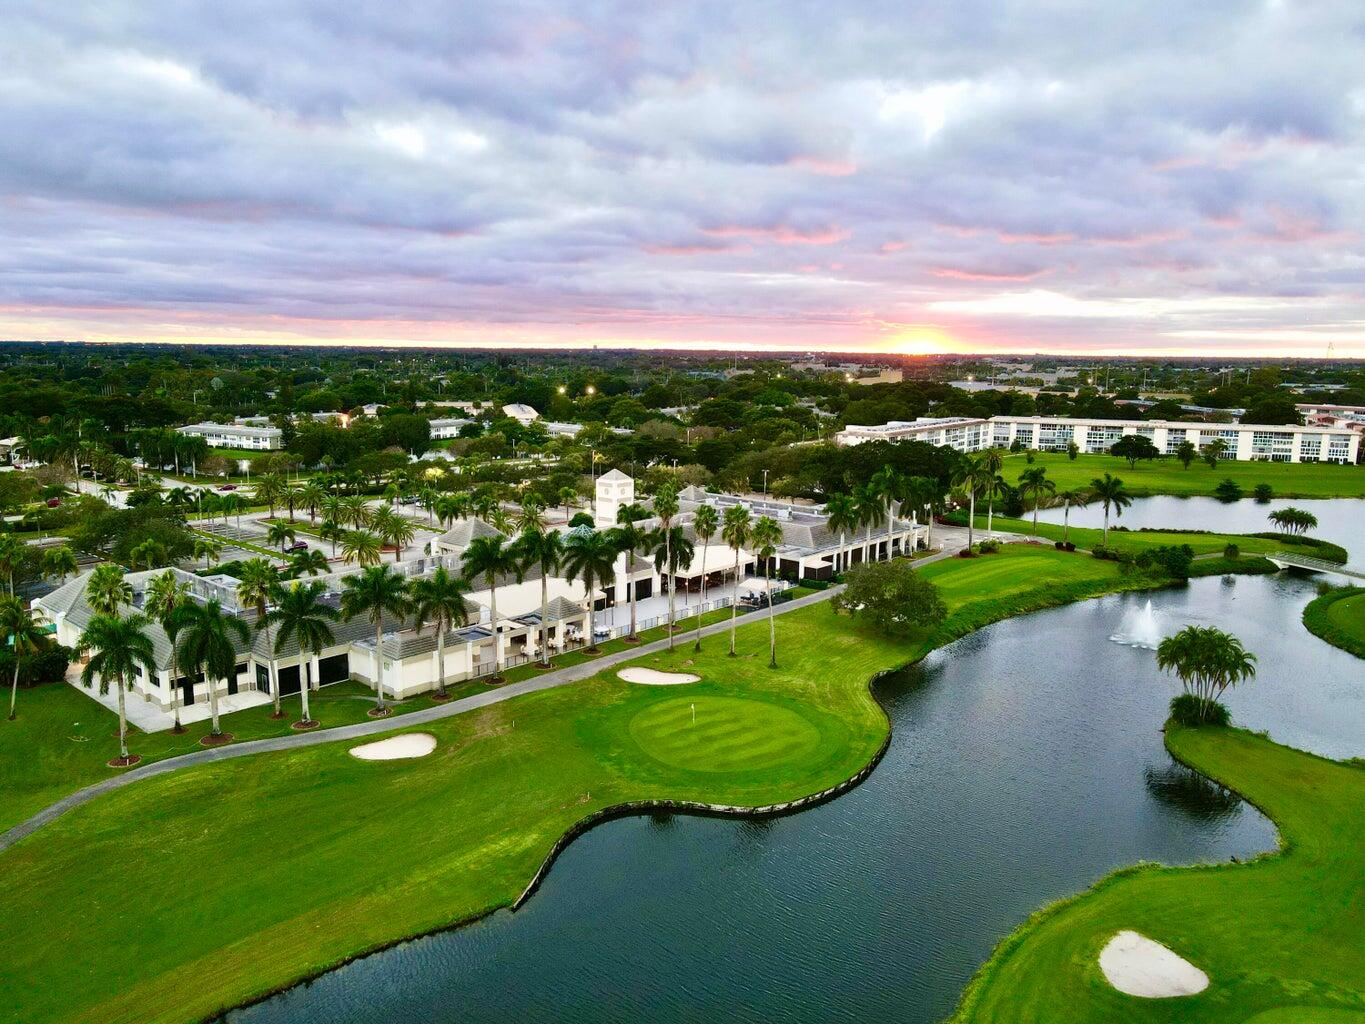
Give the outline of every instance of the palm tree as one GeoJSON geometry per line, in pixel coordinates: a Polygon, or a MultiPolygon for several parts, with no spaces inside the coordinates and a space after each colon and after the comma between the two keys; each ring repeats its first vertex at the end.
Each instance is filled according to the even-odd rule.
{"type": "Polygon", "coordinates": [[[394,561],[398,562],[405,547],[412,542],[415,536],[415,527],[406,517],[385,508],[377,511],[373,518],[373,527],[383,544],[394,548],[394,561]]]}
{"type": "Polygon", "coordinates": [[[852,496],[842,493],[837,493],[829,496],[825,506],[828,529],[839,536],[839,546],[834,572],[838,574],[847,570],[846,557],[847,557],[846,536],[859,525],[858,512],[857,507],[852,496]]]}
{"type": "MultiPolygon", "coordinates": [[[[269,562],[262,558],[252,558],[239,565],[237,574],[239,581],[236,591],[237,600],[244,607],[254,608],[256,615],[255,628],[266,635],[267,651],[271,649],[270,623],[267,617],[268,606],[276,599],[280,584],[279,573],[269,562]]],[[[274,709],[271,717],[278,718],[284,717],[281,707],[275,660],[272,655],[268,660],[268,683],[272,696],[274,709]]]]}
{"type": "Polygon", "coordinates": [[[371,521],[372,511],[363,495],[357,494],[343,500],[343,521],[347,522],[356,529],[361,529],[367,526],[371,521]]]}
{"type": "Polygon", "coordinates": [[[571,516],[573,506],[576,502],[578,497],[577,492],[573,487],[566,486],[560,488],[557,494],[559,504],[564,508],[566,519],[571,516]]]}
{"type": "Polygon", "coordinates": [[[152,676],[156,671],[153,641],[146,630],[149,621],[146,616],[136,613],[123,617],[116,614],[98,613],[87,624],[76,649],[91,656],[81,674],[82,685],[88,689],[92,687],[94,679],[98,676],[101,695],[107,694],[111,683],[116,687],[118,696],[119,736],[120,757],[114,766],[126,766],[134,762],[127,746],[127,724],[125,704],[125,689],[130,688],[139,668],[152,676]]]}
{"type": "Polygon", "coordinates": [[[972,549],[974,541],[974,523],[976,498],[983,485],[984,472],[979,461],[973,455],[963,455],[953,472],[951,480],[952,485],[969,498],[968,537],[968,552],[972,549]]]}
{"type": "MultiPolygon", "coordinates": [[[[660,522],[660,526],[666,547],[672,543],[674,534],[671,528],[673,518],[678,514],[679,508],[676,484],[670,479],[659,486],[653,500],[653,512],[660,522]]],[[[668,648],[672,651],[675,611],[676,574],[669,576],[667,619],[668,625],[668,648]]],[[[676,563],[669,552],[665,550],[665,562],[670,568],[671,574],[676,563]]]]}
{"type": "Polygon", "coordinates": [[[133,604],[133,588],[126,579],[122,567],[112,563],[107,563],[96,568],[91,574],[86,586],[86,601],[97,614],[119,616],[122,607],[133,604]]]}
{"type": "Polygon", "coordinates": [[[344,499],[336,495],[329,494],[320,504],[320,509],[324,522],[330,522],[344,526],[347,521],[347,511],[344,499]]]}
{"type": "Polygon", "coordinates": [[[342,541],[343,559],[348,564],[357,564],[363,566],[375,566],[381,561],[382,542],[380,538],[370,531],[357,529],[346,532],[342,541]]]}
{"type": "Polygon", "coordinates": [[[11,703],[8,717],[12,722],[16,717],[17,687],[23,658],[36,654],[46,643],[46,636],[43,628],[29,609],[25,608],[22,601],[14,595],[0,596],[0,637],[7,636],[12,649],[14,664],[11,691],[11,703]]]}
{"type": "Polygon", "coordinates": [[[464,507],[456,495],[444,494],[434,500],[433,510],[441,526],[446,529],[450,522],[459,517],[464,507]]]}
{"type": "Polygon", "coordinates": [[[545,503],[533,495],[528,495],[522,499],[519,510],[514,516],[512,521],[517,530],[523,533],[527,531],[542,532],[548,525],[548,520],[545,514],[545,503]]]}
{"type": "MultiPolygon", "coordinates": [[[[190,600],[190,588],[188,583],[179,579],[173,570],[167,569],[149,582],[144,593],[143,606],[145,613],[160,624],[174,647],[174,612],[183,603],[190,600]]],[[[179,735],[185,731],[179,719],[180,701],[180,689],[171,683],[174,721],[173,732],[179,735]]]]}
{"type": "Polygon", "coordinates": [[[751,519],[748,507],[741,505],[735,505],[726,509],[723,515],[722,538],[735,553],[732,610],[730,636],[730,656],[735,656],[738,595],[740,576],[740,551],[748,541],[751,528],[751,519]]]}
{"type": "Polygon", "coordinates": [[[616,537],[609,531],[598,531],[584,527],[570,531],[564,546],[563,572],[570,581],[582,580],[586,590],[589,618],[589,652],[596,653],[598,649],[596,642],[594,589],[613,578],[616,560],[621,551],[616,537]]]}
{"type": "Polygon", "coordinates": [[[1038,511],[1041,498],[1044,494],[1055,494],[1056,490],[1055,484],[1047,478],[1045,468],[1041,466],[1036,466],[1024,470],[1019,477],[1021,493],[1025,496],[1031,496],[1033,500],[1033,536],[1037,536],[1037,527],[1038,511]]]}
{"type": "Polygon", "coordinates": [[[1072,505],[1080,506],[1085,504],[1089,499],[1088,492],[1081,489],[1069,489],[1060,492],[1056,495],[1064,502],[1064,522],[1063,543],[1069,543],[1069,512],[1072,505]]]}
{"type": "Polygon", "coordinates": [[[296,639],[300,653],[302,678],[300,689],[302,718],[293,725],[300,728],[311,728],[315,723],[311,717],[309,698],[312,682],[311,666],[324,649],[336,641],[329,623],[340,620],[340,613],[322,600],[327,588],[321,581],[295,581],[286,587],[281,587],[275,597],[276,604],[266,614],[266,622],[276,630],[272,654],[277,659],[291,639],[296,639]],[[312,654],[312,661],[303,659],[305,652],[312,654]]]}
{"type": "Polygon", "coordinates": [[[7,578],[7,592],[12,596],[15,592],[14,575],[27,553],[26,545],[17,538],[9,534],[2,534],[0,538],[0,573],[4,573],[7,578]]]}
{"type": "Polygon", "coordinates": [[[211,735],[216,738],[223,737],[219,717],[217,680],[230,681],[237,671],[237,646],[248,647],[250,640],[250,629],[242,620],[223,611],[219,600],[214,598],[201,605],[193,601],[182,603],[173,614],[176,665],[182,675],[191,679],[202,672],[209,691],[211,714],[211,735]]]}
{"type": "Polygon", "coordinates": [[[328,517],[322,523],[318,530],[320,538],[331,543],[333,553],[332,557],[336,557],[338,541],[344,539],[348,531],[344,525],[328,517]]]}
{"type": "MultiPolygon", "coordinates": [[[[468,581],[449,572],[444,566],[440,566],[430,576],[416,579],[410,587],[413,614],[418,630],[426,623],[434,623],[437,631],[438,685],[436,698],[442,700],[447,698],[444,650],[447,629],[462,627],[468,623],[468,611],[466,599],[470,589],[468,581]]],[[[542,635],[545,627],[542,617],[542,635]]]]}
{"type": "Polygon", "coordinates": [[[283,500],[287,486],[284,480],[277,475],[272,474],[259,477],[255,487],[254,497],[257,502],[267,504],[269,511],[269,517],[273,519],[276,505],[283,500]]]}
{"type": "MultiPolygon", "coordinates": [[[[648,547],[652,549],[655,559],[655,568],[661,579],[667,574],[670,580],[676,580],[679,573],[690,565],[695,552],[694,547],[687,537],[684,528],[679,525],[674,525],[666,530],[662,528],[650,533],[647,541],[648,547]]],[[[673,632],[671,608],[670,609],[668,648],[673,649],[673,632]]],[[[622,542],[618,529],[616,540],[619,548],[622,542]]],[[[670,599],[675,588],[670,587],[670,599]]]]}
{"type": "Polygon", "coordinates": [[[541,611],[538,641],[540,649],[542,666],[547,668],[551,665],[548,640],[548,578],[559,569],[564,557],[564,547],[562,535],[556,531],[546,530],[525,529],[513,546],[523,567],[534,565],[539,569],[541,582],[541,611]]]}
{"type": "Polygon", "coordinates": [[[407,615],[410,608],[408,581],[389,566],[373,565],[358,573],[346,576],[343,581],[341,612],[347,618],[363,616],[369,619],[375,630],[375,664],[376,706],[372,714],[380,716],[388,713],[383,696],[383,616],[387,614],[402,621],[407,615]]]}
{"type": "Polygon", "coordinates": [[[267,540],[270,545],[279,547],[283,554],[287,545],[294,542],[297,538],[297,533],[294,527],[287,522],[269,523],[267,530],[267,540]]]}
{"type": "Polygon", "coordinates": [[[327,573],[330,567],[327,556],[316,548],[296,552],[289,558],[289,574],[296,578],[306,575],[313,576],[327,573]]]}
{"type": "Polygon", "coordinates": [[[765,516],[759,518],[752,530],[751,541],[754,546],[756,555],[764,560],[767,602],[770,627],[770,668],[776,668],[775,612],[772,600],[772,564],[775,559],[777,548],[782,543],[782,529],[775,519],[765,516]]]}
{"type": "Polygon", "coordinates": [[[883,507],[881,499],[869,485],[855,488],[853,497],[858,513],[858,521],[865,529],[863,552],[863,559],[865,563],[873,560],[872,529],[880,525],[883,507]]]}
{"type": "Polygon", "coordinates": [[[129,558],[133,566],[142,565],[149,570],[166,561],[167,553],[165,546],[159,541],[152,538],[148,539],[133,547],[129,552],[129,558]]]}
{"type": "Polygon", "coordinates": [[[701,563],[701,600],[697,607],[697,633],[693,651],[701,652],[701,634],[703,610],[706,602],[707,584],[706,556],[709,543],[719,529],[719,521],[715,506],[708,504],[701,504],[693,515],[693,530],[701,547],[702,556],[701,563]]]}
{"type": "Polygon", "coordinates": [[[1005,483],[1001,474],[1003,466],[1003,457],[998,449],[989,449],[980,456],[980,464],[987,478],[987,484],[985,492],[988,502],[988,517],[987,532],[989,537],[993,529],[993,505],[996,497],[1003,497],[1005,483]]]}
{"type": "Polygon", "coordinates": [[[629,595],[630,627],[627,639],[631,642],[637,641],[637,617],[636,584],[630,577],[637,550],[646,544],[649,532],[635,524],[648,519],[648,512],[639,504],[624,504],[617,509],[615,536],[619,546],[626,554],[626,569],[629,595]]]}
{"type": "Polygon", "coordinates": [[[1256,656],[1246,651],[1237,638],[1214,627],[1187,626],[1175,634],[1162,640],[1157,648],[1157,663],[1160,668],[1178,675],[1186,694],[1192,694],[1198,703],[1198,720],[1207,722],[1223,692],[1228,688],[1255,676],[1256,656]]]}
{"type": "Polygon", "coordinates": [[[1102,543],[1107,547],[1107,536],[1109,525],[1109,515],[1112,508],[1116,517],[1121,517],[1122,509],[1130,505],[1132,501],[1121,478],[1117,478],[1106,472],[1102,478],[1093,478],[1090,490],[1092,497],[1102,503],[1104,511],[1104,526],[1102,543]]]}
{"type": "Polygon", "coordinates": [[[63,584],[68,575],[74,574],[78,571],[79,565],[76,555],[70,547],[62,546],[46,550],[42,556],[42,564],[44,573],[49,576],[58,576],[63,584]]]}
{"type": "Polygon", "coordinates": [[[466,579],[472,580],[481,577],[490,591],[490,608],[495,648],[495,674],[492,681],[501,682],[504,658],[497,608],[497,582],[499,577],[515,574],[519,582],[523,576],[518,554],[501,536],[474,538],[463,554],[463,571],[466,579]]]}
{"type": "Polygon", "coordinates": [[[894,503],[902,497],[905,487],[905,477],[892,466],[886,465],[873,474],[868,485],[869,492],[875,495],[884,505],[887,534],[887,561],[892,559],[894,520],[894,503]]]}
{"type": "Polygon", "coordinates": [[[314,479],[310,479],[297,490],[297,502],[302,506],[308,509],[310,525],[315,524],[318,509],[327,501],[327,494],[323,487],[314,479]]]}
{"type": "Polygon", "coordinates": [[[194,540],[193,555],[196,559],[203,557],[205,570],[209,568],[210,562],[217,559],[221,554],[224,546],[222,542],[207,536],[197,535],[194,540]]]}

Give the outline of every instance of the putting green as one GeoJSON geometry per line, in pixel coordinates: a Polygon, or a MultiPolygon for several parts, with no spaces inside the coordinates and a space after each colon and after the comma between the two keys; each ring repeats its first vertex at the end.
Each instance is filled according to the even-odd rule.
{"type": "Polygon", "coordinates": [[[820,730],[795,711],[763,700],[712,696],[694,698],[684,697],[655,701],[632,716],[627,732],[646,754],[670,766],[695,771],[718,773],[764,769],[800,760],[821,745],[820,730]]]}

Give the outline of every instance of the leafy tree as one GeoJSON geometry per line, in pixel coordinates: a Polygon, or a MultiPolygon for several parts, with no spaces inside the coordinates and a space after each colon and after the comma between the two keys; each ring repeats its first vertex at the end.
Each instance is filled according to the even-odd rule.
{"type": "Polygon", "coordinates": [[[1274,495],[1273,487],[1267,483],[1261,483],[1256,485],[1253,491],[1253,497],[1259,503],[1266,503],[1273,499],[1274,495]]]}
{"type": "Polygon", "coordinates": [[[1130,468],[1134,468],[1139,460],[1153,460],[1159,457],[1160,453],[1153,441],[1148,437],[1137,434],[1130,434],[1122,437],[1109,448],[1109,454],[1128,460],[1130,468]]]}
{"type": "Polygon", "coordinates": [[[1216,468],[1219,460],[1224,456],[1228,446],[1222,438],[1216,438],[1208,444],[1203,446],[1200,455],[1211,469],[1216,468]]]}
{"type": "Polygon", "coordinates": [[[1157,648],[1157,664],[1162,670],[1174,673],[1180,680],[1186,696],[1193,698],[1178,709],[1174,701],[1171,708],[1185,719],[1184,724],[1211,724],[1214,720],[1225,718],[1219,699],[1228,688],[1255,677],[1257,656],[1246,651],[1238,638],[1214,627],[1188,626],[1175,634],[1162,640],[1157,648]]]}
{"type": "Polygon", "coordinates": [[[279,657],[291,639],[296,639],[301,657],[301,720],[293,724],[300,728],[311,728],[315,723],[311,715],[309,699],[312,686],[312,664],[324,649],[336,641],[330,624],[340,619],[339,612],[323,600],[327,587],[320,581],[295,581],[286,587],[280,587],[275,597],[275,604],[266,614],[266,624],[276,632],[272,652],[274,659],[279,657]],[[302,657],[306,652],[312,655],[311,660],[302,657]]]}
{"type": "Polygon", "coordinates": [[[132,586],[127,580],[121,566],[109,563],[97,567],[91,574],[86,586],[86,601],[97,614],[117,616],[123,607],[132,605],[134,597],[132,586]]]}
{"type": "Polygon", "coordinates": [[[1222,502],[1229,503],[1240,500],[1244,493],[1242,488],[1236,481],[1229,477],[1220,482],[1214,489],[1214,496],[1222,502]]]}
{"type": "Polygon", "coordinates": [[[385,614],[403,621],[411,610],[407,579],[389,567],[375,564],[344,578],[340,612],[347,618],[366,617],[374,628],[376,707],[372,713],[381,716],[388,713],[383,694],[383,621],[385,614]]]}
{"type": "Polygon", "coordinates": [[[851,617],[864,619],[887,636],[908,637],[921,634],[939,625],[948,613],[935,585],[916,572],[910,562],[886,563],[866,563],[853,567],[847,575],[845,588],[831,600],[835,611],[848,613],[851,617]]]}
{"type": "Polygon", "coordinates": [[[1175,456],[1185,469],[1188,469],[1191,464],[1198,456],[1198,450],[1192,442],[1187,440],[1180,442],[1175,451],[1175,456]]]}
{"type": "Polygon", "coordinates": [[[58,576],[61,582],[65,582],[66,576],[75,574],[79,567],[77,557],[70,547],[62,546],[48,549],[42,554],[42,564],[44,573],[49,576],[58,576]]]}
{"type": "Polygon", "coordinates": [[[749,541],[752,527],[750,513],[747,507],[742,505],[732,505],[723,513],[721,535],[725,542],[734,552],[734,573],[729,655],[735,657],[735,650],[740,572],[740,557],[741,551],[749,541]]]}
{"type": "Polygon", "coordinates": [[[281,503],[285,496],[287,485],[281,477],[272,474],[258,478],[255,489],[255,500],[268,506],[270,518],[274,517],[276,506],[281,503]]]}
{"type": "Polygon", "coordinates": [[[1067,443],[1066,451],[1070,461],[1076,461],[1080,452],[1079,446],[1073,441],[1067,443]]]}

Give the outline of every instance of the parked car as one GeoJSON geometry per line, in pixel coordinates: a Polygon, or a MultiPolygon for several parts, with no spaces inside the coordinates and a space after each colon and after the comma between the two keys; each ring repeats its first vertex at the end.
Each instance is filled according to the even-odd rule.
{"type": "Polygon", "coordinates": [[[297,540],[285,548],[286,553],[294,553],[308,550],[308,545],[306,541],[297,540]]]}
{"type": "Polygon", "coordinates": [[[46,500],[47,507],[52,508],[60,507],[61,503],[61,499],[57,497],[53,497],[46,500]]]}
{"type": "Polygon", "coordinates": [[[222,484],[224,485],[219,485],[218,490],[221,491],[235,491],[238,487],[234,484],[222,484]]]}

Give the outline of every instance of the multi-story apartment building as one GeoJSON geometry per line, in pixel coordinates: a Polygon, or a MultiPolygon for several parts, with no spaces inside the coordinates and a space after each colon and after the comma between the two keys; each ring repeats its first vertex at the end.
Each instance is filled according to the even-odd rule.
{"type": "Polygon", "coordinates": [[[279,427],[242,424],[221,424],[209,422],[202,422],[177,428],[180,433],[204,438],[209,447],[254,450],[277,450],[283,447],[282,432],[279,427]]]}

